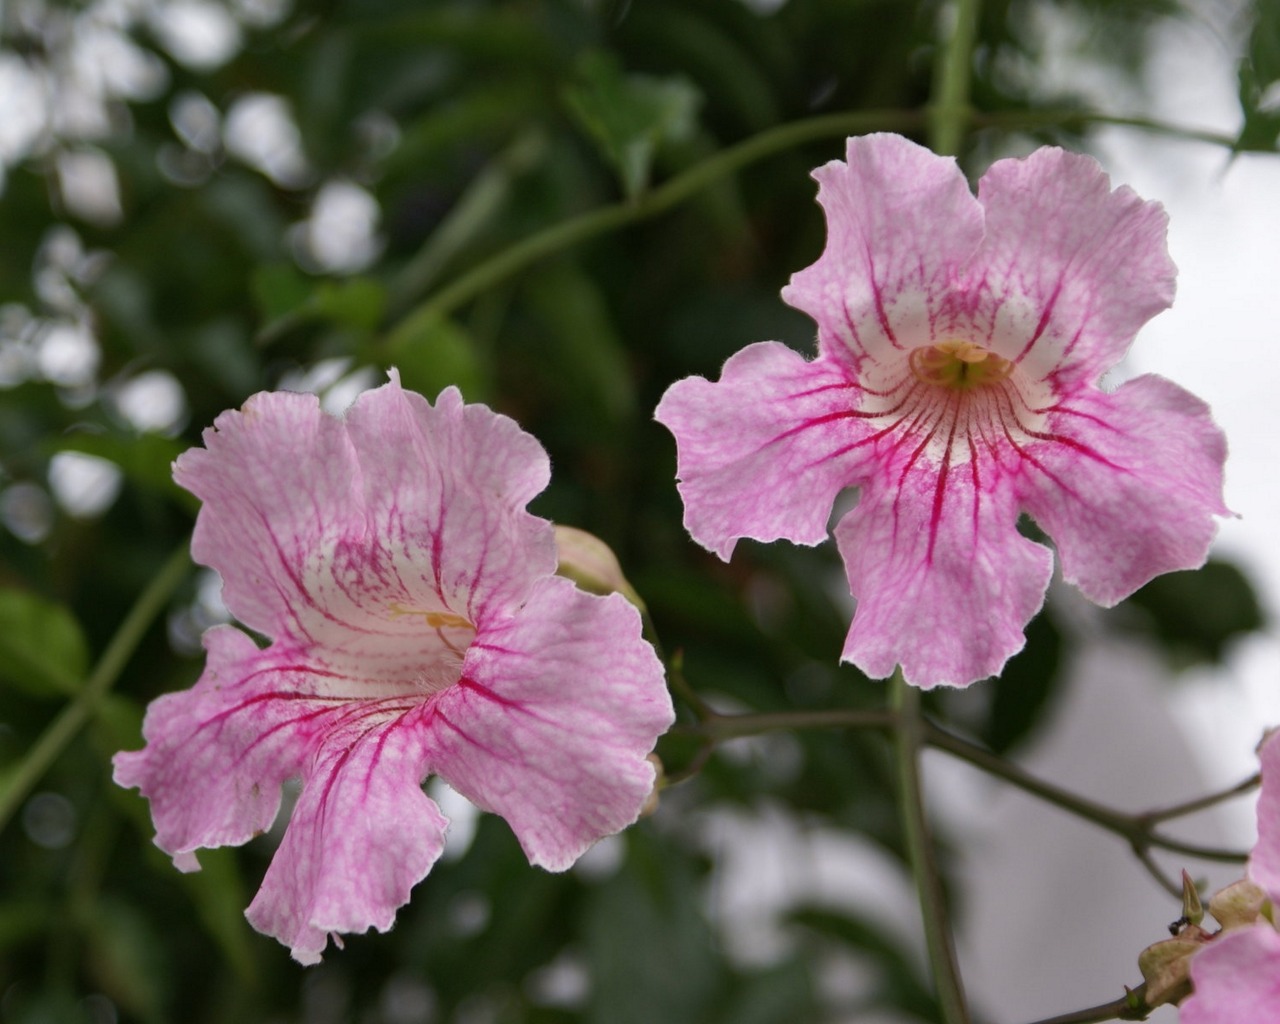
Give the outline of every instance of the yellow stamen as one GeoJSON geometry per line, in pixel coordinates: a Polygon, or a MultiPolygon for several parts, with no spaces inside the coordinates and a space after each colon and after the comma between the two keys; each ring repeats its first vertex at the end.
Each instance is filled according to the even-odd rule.
{"type": "Polygon", "coordinates": [[[909,358],[909,365],[916,378],[925,383],[960,390],[969,390],[1002,380],[1012,372],[1014,364],[979,344],[965,340],[948,340],[935,345],[912,349],[909,358]]]}
{"type": "Polygon", "coordinates": [[[474,629],[473,624],[463,617],[449,612],[429,611],[405,607],[397,602],[391,602],[390,609],[392,618],[398,618],[406,616],[413,616],[420,617],[427,626],[432,629],[445,628],[459,628],[474,629]]]}

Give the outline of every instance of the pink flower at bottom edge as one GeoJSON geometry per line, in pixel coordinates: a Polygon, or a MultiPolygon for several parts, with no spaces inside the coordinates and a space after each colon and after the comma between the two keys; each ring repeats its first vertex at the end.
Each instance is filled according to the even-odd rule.
{"type": "Polygon", "coordinates": [[[361,396],[342,420],[323,414],[314,395],[265,392],[218,418],[203,442],[175,462],[175,479],[203,501],[192,544],[193,558],[222,574],[225,604],[245,627],[270,639],[265,649],[233,625],[206,633],[207,665],[193,689],[155,699],[145,716],[145,749],[115,755],[115,781],[148,797],[160,845],[182,870],[198,870],[195,849],[243,843],[272,826],[286,779],[301,778],[301,791],[287,829],[247,915],[254,927],[281,940],[303,964],[318,962],[331,934],[390,929],[396,912],[442,851],[447,821],[421,787],[435,773],[476,804],[506,818],[532,863],[563,871],[595,841],[635,821],[654,783],[654,768],[645,758],[674,717],[661,666],[640,632],[639,615],[621,596],[592,597],[557,575],[553,527],[524,508],[550,479],[546,452],[511,420],[446,389],[435,405],[401,388],[393,371],[391,383],[361,396]]]}
{"type": "Polygon", "coordinates": [[[1159,206],[1111,184],[1095,160],[1052,148],[993,164],[974,197],[955,163],[895,135],[850,138],[846,162],[834,161],[814,171],[829,231],[820,260],[794,276],[782,297],[818,322],[818,356],[811,362],[775,341],[751,345],[727,360],[718,383],[691,377],[669,387],[655,415],[675,435],[685,526],[695,540],[727,561],[740,538],[814,545],[824,540],[834,499],[843,488],[860,488],[857,504],[834,528],[857,608],[841,658],[882,678],[900,664],[908,681],[923,687],[967,684],[997,672],[1024,643],[1023,628],[1041,606],[1052,569],[1052,554],[1017,531],[1019,513],[1028,513],[1055,542],[1065,578],[1098,604],[1113,605],[1158,573],[1202,565],[1220,514],[1225,442],[1203,402],[1166,380],[1147,374],[1105,393],[1096,381],[1120,360],[1140,326],[1171,303],[1175,272],[1165,246],[1166,217],[1159,206]]]}
{"type": "Polygon", "coordinates": [[[1280,935],[1269,923],[1261,922],[1255,925],[1231,930],[1218,936],[1192,957],[1190,970],[1194,991],[1179,1004],[1180,1024],[1262,1024],[1280,1019],[1280,935]]]}

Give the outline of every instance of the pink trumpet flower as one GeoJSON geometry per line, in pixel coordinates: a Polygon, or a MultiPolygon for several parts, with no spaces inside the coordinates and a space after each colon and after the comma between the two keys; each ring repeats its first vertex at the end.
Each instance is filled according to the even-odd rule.
{"type": "Polygon", "coordinates": [[[448,821],[421,786],[434,773],[476,804],[507,819],[532,864],[565,870],[595,841],[635,821],[654,785],[655,770],[646,757],[674,717],[661,665],[642,635],[639,614],[622,596],[590,596],[559,575],[553,526],[524,508],[549,480],[549,461],[539,443],[510,420],[447,389],[434,405],[401,387],[394,371],[389,384],[361,396],[342,420],[325,414],[313,395],[265,392],[223,415],[175,465],[175,479],[203,501],[192,545],[193,558],[222,574],[225,604],[245,628],[221,626],[206,632],[207,665],[194,688],[154,700],[144,720],[145,749],[115,756],[115,780],[149,798],[159,845],[183,871],[197,870],[196,849],[244,843],[273,825],[286,779],[302,780],[287,829],[246,916],[255,928],[282,941],[302,963],[318,962],[331,934],[390,929],[396,912],[442,851],[448,821]]]}
{"type": "Polygon", "coordinates": [[[992,165],[974,197],[956,164],[898,136],[883,134],[849,139],[846,162],[834,161],[814,171],[828,227],[828,244],[816,263],[793,276],[782,297],[818,323],[818,356],[810,362],[779,342],[754,343],[728,359],[718,383],[690,377],[669,388],[655,415],[675,435],[685,526],[695,540],[727,561],[740,538],[821,543],[837,493],[856,486],[858,502],[833,530],[857,606],[841,657],[874,677],[886,677],[900,664],[907,680],[922,687],[962,686],[995,673],[1023,646],[1025,625],[1041,606],[1052,571],[1052,553],[1017,530],[1019,513],[1030,514],[1056,545],[1064,576],[1098,604],[1113,605],[1159,573],[1202,565],[1215,530],[1214,516],[1228,514],[1221,497],[1225,442],[1203,402],[1161,377],[1145,375],[1107,393],[1096,382],[1121,359],[1140,326],[1172,302],[1175,271],[1166,251],[1166,214],[1125,187],[1114,191],[1096,160],[1052,148],[992,165]]]}
{"type": "Polygon", "coordinates": [[[1254,914],[1247,924],[1224,928],[1191,957],[1189,968],[1194,990],[1179,1006],[1180,1024],[1256,1024],[1280,1019],[1280,934],[1276,926],[1276,905],[1280,898],[1280,733],[1272,733],[1260,748],[1262,785],[1257,808],[1258,840],[1249,858],[1248,879],[1261,890],[1259,897],[1265,900],[1261,912],[1254,914]]]}

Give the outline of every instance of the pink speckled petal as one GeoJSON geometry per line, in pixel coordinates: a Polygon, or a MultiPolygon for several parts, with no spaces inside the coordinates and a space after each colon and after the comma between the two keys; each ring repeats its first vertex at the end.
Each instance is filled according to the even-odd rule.
{"type": "Polygon", "coordinates": [[[372,927],[385,932],[392,926],[397,908],[408,901],[412,887],[426,876],[443,848],[447,820],[420,787],[427,770],[425,710],[421,704],[395,700],[354,703],[331,719],[322,747],[309,770],[284,837],[246,915],[255,928],[289,946],[296,960],[305,964],[319,962],[330,933],[361,933],[372,927]]]}
{"type": "Polygon", "coordinates": [[[593,842],[634,822],[654,783],[654,768],[645,758],[674,717],[661,666],[649,644],[641,639],[638,612],[619,595],[599,597],[583,593],[562,577],[539,581],[527,605],[514,615],[484,627],[466,657],[463,682],[440,695],[433,705],[433,770],[471,801],[506,818],[531,862],[555,871],[567,869],[593,842]]]}
{"type": "Polygon", "coordinates": [[[423,607],[444,606],[474,622],[491,602],[502,605],[522,602],[534,579],[555,572],[557,561],[552,524],[525,511],[525,505],[548,485],[550,462],[540,444],[512,420],[480,405],[464,405],[456,387],[443,391],[434,407],[418,394],[402,391],[395,375],[389,385],[361,396],[347,414],[347,428],[359,459],[370,536],[377,539],[366,565],[351,567],[367,590],[387,589],[401,603],[423,607]]]}
{"type": "Polygon", "coordinates": [[[325,628],[325,607],[311,589],[326,580],[328,554],[348,540],[364,535],[363,513],[359,503],[359,469],[342,421],[323,413],[315,396],[290,393],[259,393],[247,400],[242,410],[224,411],[202,435],[206,447],[187,450],[174,464],[174,480],[203,501],[192,542],[193,559],[217,570],[223,578],[223,600],[235,616],[251,628],[272,637],[288,635],[303,639],[325,628]]]}
{"type": "Polygon", "coordinates": [[[873,677],[887,677],[899,663],[907,681],[923,688],[966,685],[999,672],[1006,660],[1024,646],[1023,628],[1040,607],[1053,569],[1050,550],[1021,536],[1016,529],[1017,510],[1001,470],[979,452],[966,462],[950,465],[943,473],[922,458],[912,465],[896,458],[894,466],[863,488],[858,505],[837,524],[835,534],[857,605],[842,657],[873,677]]]}
{"type": "Polygon", "coordinates": [[[1121,359],[1139,328],[1173,301],[1176,270],[1168,255],[1166,241],[1167,217],[1159,203],[1144,201],[1125,186],[1112,191],[1108,177],[1094,158],[1045,147],[1022,159],[1001,160],[991,166],[980,182],[979,199],[985,211],[986,239],[970,270],[968,290],[956,295],[958,321],[969,306],[975,326],[970,338],[987,343],[1006,358],[1022,360],[1025,370],[1037,379],[1051,378],[1065,386],[1096,379],[1121,359]]]}
{"type": "Polygon", "coordinates": [[[1111,394],[1089,389],[1063,400],[1049,416],[1040,440],[1027,446],[1028,468],[1021,483],[1022,506],[1056,543],[1064,577],[1095,602],[1110,607],[1156,575],[1202,565],[1216,530],[1215,516],[1230,514],[1221,501],[1226,442],[1205,404],[1185,390],[1155,375],[1133,379],[1111,394]]]}
{"type": "Polygon", "coordinates": [[[1259,750],[1261,764],[1262,784],[1256,810],[1258,838],[1250,856],[1248,872],[1249,878],[1268,893],[1273,901],[1280,902],[1280,730],[1269,735],[1259,750]]]}
{"type": "Polygon", "coordinates": [[[197,849],[240,844],[271,827],[280,806],[282,782],[300,774],[319,742],[320,722],[336,703],[321,691],[328,680],[312,665],[280,657],[276,651],[261,651],[245,633],[227,626],[210,629],[204,636],[209,662],[193,689],[162,696],[150,704],[142,729],[148,745],[143,750],[118,753],[114,759],[116,784],[137,788],[150,800],[157,845],[171,855],[183,871],[199,868],[191,854],[197,849]]]}
{"type": "Polygon", "coordinates": [[[835,361],[823,359],[810,363],[780,343],[769,342],[750,345],[727,360],[719,383],[692,376],[669,387],[654,416],[671,430],[677,441],[679,490],[684,501],[684,525],[696,541],[728,561],[738,539],[746,537],[762,541],[782,539],[812,546],[827,536],[827,522],[836,494],[849,483],[869,454],[856,443],[869,431],[854,409],[859,396],[835,361]]]}
{"type": "Polygon", "coordinates": [[[832,161],[812,173],[819,184],[818,200],[827,218],[828,240],[822,255],[813,265],[795,274],[782,294],[785,301],[815,318],[822,353],[859,368],[866,358],[877,359],[893,351],[943,339],[948,325],[937,321],[950,288],[961,279],[966,264],[979,245],[983,234],[981,209],[953,158],[943,158],[897,135],[875,134],[848,139],[847,162],[832,161]]]}
{"type": "Polygon", "coordinates": [[[1280,935],[1266,922],[1233,930],[1218,936],[1191,960],[1190,971],[1195,991],[1179,1005],[1179,1024],[1263,1024],[1280,1019],[1280,935]]]}

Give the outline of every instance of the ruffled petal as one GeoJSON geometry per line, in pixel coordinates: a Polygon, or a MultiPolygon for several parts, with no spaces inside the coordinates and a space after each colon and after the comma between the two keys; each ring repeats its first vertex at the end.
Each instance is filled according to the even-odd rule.
{"type": "Polygon", "coordinates": [[[146,749],[114,755],[114,781],[123,787],[137,787],[150,802],[157,843],[185,871],[199,868],[192,854],[197,849],[241,844],[271,827],[281,804],[281,787],[286,779],[298,776],[321,741],[325,720],[336,704],[317,692],[324,679],[309,663],[298,664],[259,649],[248,636],[231,626],[211,628],[203,637],[208,656],[206,670],[192,689],[162,696],[149,705],[143,727],[146,749]]]}
{"type": "Polygon", "coordinates": [[[1070,397],[1052,411],[1035,443],[1027,446],[1026,472],[1021,482],[1022,506],[1055,541],[1065,578],[1097,604],[1113,606],[1157,574],[1202,566],[1217,528],[1213,517],[1230,515],[1222,501],[1223,468],[1227,442],[1202,401],[1169,381],[1149,374],[1128,382],[1110,395],[1090,388],[1070,397]]]}
{"type": "Polygon", "coordinates": [[[488,607],[522,603],[533,580],[556,571],[556,551],[552,524],[525,511],[526,504],[546,487],[550,474],[549,459],[539,443],[512,420],[479,405],[464,405],[456,387],[443,391],[434,407],[419,395],[401,390],[393,371],[392,383],[361,396],[347,414],[347,427],[360,464],[371,545],[368,562],[347,566],[357,580],[399,595],[399,600],[420,608],[445,607],[475,622],[488,607]]]}
{"type": "Polygon", "coordinates": [[[1126,186],[1112,191],[1108,177],[1094,158],[1045,147],[1022,159],[998,160],[981,179],[978,198],[985,211],[986,239],[970,270],[968,288],[955,296],[958,305],[971,307],[975,327],[969,340],[991,343],[1000,355],[1017,361],[1036,379],[1052,378],[1067,387],[1081,380],[1094,381],[1119,361],[1142,324],[1172,304],[1176,271],[1166,249],[1167,216],[1158,202],[1144,201],[1126,186]]]}
{"type": "Polygon", "coordinates": [[[677,473],[684,506],[684,525],[694,540],[727,561],[740,537],[766,541],[782,539],[812,546],[827,536],[827,523],[836,494],[851,483],[869,454],[858,442],[870,431],[854,408],[859,396],[835,361],[820,359],[811,364],[783,344],[769,342],[750,345],[726,361],[719,383],[692,376],[669,387],[654,416],[671,431],[677,440],[677,473]]]}
{"type": "Polygon", "coordinates": [[[1179,1021],[1183,1024],[1258,1024],[1280,1018],[1280,936],[1269,924],[1260,923],[1254,926],[1235,929],[1219,935],[1191,959],[1190,970],[1194,992],[1179,1004],[1179,1021]]]}
{"type": "Polygon", "coordinates": [[[323,413],[315,395],[287,393],[261,393],[248,398],[242,410],[223,412],[203,435],[205,447],[187,450],[174,464],[174,480],[203,501],[192,541],[193,559],[218,571],[222,578],[224,603],[241,622],[268,636],[307,639],[326,627],[325,597],[315,591],[327,582],[330,553],[343,543],[359,543],[365,532],[359,500],[360,478],[354,452],[341,421],[323,413]]]}
{"type": "Polygon", "coordinates": [[[406,710],[395,702],[355,702],[331,719],[324,743],[308,773],[284,837],[246,914],[253,927],[289,946],[295,959],[304,964],[319,962],[330,933],[361,933],[372,927],[384,932],[392,926],[397,908],[408,901],[412,887],[424,878],[442,851],[448,821],[420,786],[427,769],[422,705],[406,710]]]}
{"type": "Polygon", "coordinates": [[[654,784],[654,768],[645,758],[675,716],[660,665],[650,645],[641,638],[638,612],[619,595],[597,597],[578,590],[567,579],[549,578],[538,582],[528,604],[513,616],[484,627],[467,655],[462,682],[432,702],[433,770],[463,796],[507,819],[531,862],[555,871],[567,869],[593,842],[634,822],[654,784]]]}
{"type": "Polygon", "coordinates": [[[813,317],[818,324],[821,351],[847,365],[860,366],[863,360],[943,339],[948,325],[939,321],[950,288],[962,278],[964,267],[982,240],[982,212],[956,162],[893,134],[875,134],[848,139],[847,162],[833,161],[813,171],[819,186],[818,199],[827,217],[828,241],[819,261],[794,275],[782,292],[783,300],[813,317]]]}
{"type": "Polygon", "coordinates": [[[842,657],[873,677],[887,677],[899,663],[907,681],[925,689],[940,685],[963,686],[999,672],[1006,660],[1024,646],[1024,626],[1041,606],[1052,571],[1052,556],[1048,549],[1021,536],[1016,529],[1017,509],[1001,468],[974,448],[969,459],[943,468],[925,462],[895,459],[893,467],[863,488],[858,505],[837,524],[835,534],[857,605],[842,657]]]}
{"type": "Polygon", "coordinates": [[[1273,901],[1280,902],[1280,732],[1273,732],[1265,741],[1259,751],[1261,763],[1262,785],[1256,809],[1258,839],[1250,855],[1248,877],[1267,892],[1273,901]]]}

